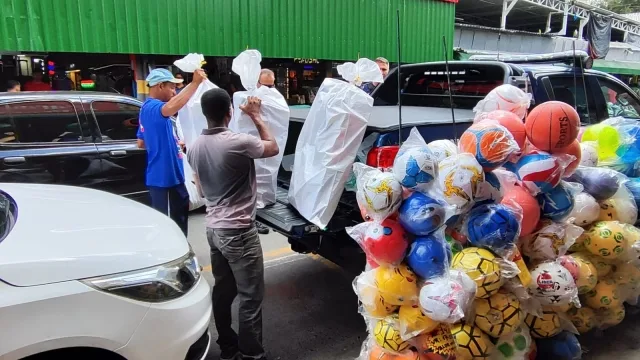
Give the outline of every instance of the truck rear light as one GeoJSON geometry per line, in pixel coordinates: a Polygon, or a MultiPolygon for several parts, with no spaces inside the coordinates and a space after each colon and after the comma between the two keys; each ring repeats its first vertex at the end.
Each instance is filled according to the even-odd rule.
{"type": "Polygon", "coordinates": [[[394,161],[397,154],[400,148],[399,145],[375,147],[370,150],[367,156],[367,165],[378,168],[382,170],[390,170],[393,166],[394,161]]]}

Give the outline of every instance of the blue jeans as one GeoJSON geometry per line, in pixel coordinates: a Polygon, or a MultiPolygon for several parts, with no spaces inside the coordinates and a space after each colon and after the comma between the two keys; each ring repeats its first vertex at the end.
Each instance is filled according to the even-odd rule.
{"type": "Polygon", "coordinates": [[[149,190],[151,199],[151,206],[155,209],[172,218],[181,229],[186,237],[188,234],[188,221],[189,199],[189,195],[185,185],[181,184],[176,186],[167,188],[163,187],[155,187],[149,186],[149,190]]]}

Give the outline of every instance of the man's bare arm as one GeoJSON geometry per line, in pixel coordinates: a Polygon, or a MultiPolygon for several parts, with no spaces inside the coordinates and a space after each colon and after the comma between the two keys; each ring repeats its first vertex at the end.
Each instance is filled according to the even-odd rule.
{"type": "Polygon", "coordinates": [[[206,79],[206,75],[202,69],[195,71],[193,81],[182,90],[179,94],[175,96],[164,105],[161,110],[163,116],[168,117],[175,115],[180,109],[186,105],[188,101],[195,93],[199,85],[206,79]]]}
{"type": "Polygon", "coordinates": [[[138,139],[137,142],[137,147],[141,149],[145,149],[145,145],[144,140],[138,139]]]}
{"type": "Polygon", "coordinates": [[[201,187],[199,178],[197,174],[198,173],[193,172],[194,180],[198,194],[201,198],[204,198],[203,192],[201,187]]]}

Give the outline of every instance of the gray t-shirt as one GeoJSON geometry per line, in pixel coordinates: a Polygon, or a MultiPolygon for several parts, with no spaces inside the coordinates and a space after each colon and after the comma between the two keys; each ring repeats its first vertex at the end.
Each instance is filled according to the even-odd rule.
{"type": "Polygon", "coordinates": [[[214,229],[239,229],[249,227],[255,219],[256,207],[256,177],[254,159],[262,157],[264,150],[264,146],[260,138],[246,134],[233,132],[227,128],[215,128],[204,130],[188,150],[187,158],[190,165],[199,178],[203,194],[206,199],[207,212],[206,217],[206,227],[214,229]]]}

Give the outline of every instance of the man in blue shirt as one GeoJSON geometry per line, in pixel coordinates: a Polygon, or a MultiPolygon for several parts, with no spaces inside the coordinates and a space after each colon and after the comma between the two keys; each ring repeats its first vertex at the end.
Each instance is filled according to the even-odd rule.
{"type": "Polygon", "coordinates": [[[149,97],[144,103],[140,111],[140,126],[138,132],[138,146],[146,148],[147,156],[146,184],[149,189],[152,207],[163,213],[169,215],[187,236],[189,199],[188,192],[185,186],[183,163],[184,154],[171,119],[188,101],[194,94],[200,84],[207,78],[203,70],[197,70],[194,74],[192,82],[176,96],[176,84],[183,83],[183,79],[176,79],[167,69],[153,69],[146,80],[150,88],[149,97]]]}

